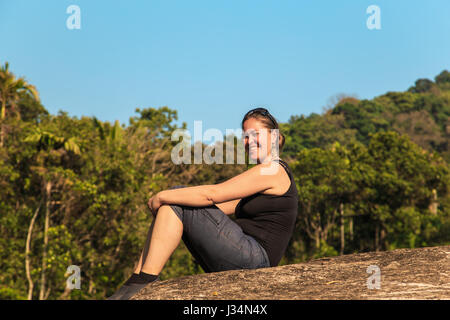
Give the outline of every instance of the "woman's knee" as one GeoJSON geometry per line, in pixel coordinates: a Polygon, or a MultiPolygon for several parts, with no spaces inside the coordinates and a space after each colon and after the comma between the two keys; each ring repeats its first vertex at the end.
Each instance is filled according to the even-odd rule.
{"type": "Polygon", "coordinates": [[[163,213],[175,213],[175,212],[170,205],[167,205],[165,204],[160,206],[157,212],[158,214],[163,213]]]}
{"type": "Polygon", "coordinates": [[[180,207],[175,205],[171,205],[163,204],[158,210],[157,215],[161,214],[165,215],[166,214],[173,215],[177,216],[180,221],[183,222],[183,209],[180,207]]]}

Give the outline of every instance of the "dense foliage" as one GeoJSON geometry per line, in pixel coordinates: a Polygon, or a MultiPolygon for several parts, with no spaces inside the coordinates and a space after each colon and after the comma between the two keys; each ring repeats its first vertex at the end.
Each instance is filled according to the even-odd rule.
{"type": "MultiPolygon", "coordinates": [[[[0,262],[0,299],[101,299],[111,294],[130,275],[139,256],[152,218],[145,201],[156,192],[177,185],[194,185],[219,183],[246,170],[246,165],[198,164],[174,164],[171,160],[171,151],[178,141],[171,141],[172,132],[176,129],[177,112],[166,107],[138,109],[128,125],[101,121],[89,117],[75,118],[63,112],[51,116],[40,102],[37,90],[23,78],[16,78],[6,63],[0,70],[0,262]],[[67,267],[75,264],[81,268],[81,290],[66,289],[67,267]]],[[[420,79],[405,92],[390,92],[368,101],[344,96],[321,115],[295,116],[281,126],[287,140],[283,156],[289,162],[294,173],[299,193],[299,214],[294,236],[281,263],[294,263],[317,257],[365,251],[450,244],[450,72],[444,71],[433,80],[420,79]]],[[[162,279],[203,272],[182,243],[167,264],[162,274],[162,279]]]]}

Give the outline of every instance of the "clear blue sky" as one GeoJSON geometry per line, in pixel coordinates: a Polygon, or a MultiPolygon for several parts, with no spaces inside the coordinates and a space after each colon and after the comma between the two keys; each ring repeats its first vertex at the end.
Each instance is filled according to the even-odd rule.
{"type": "Polygon", "coordinates": [[[252,107],[262,105],[268,107],[279,121],[286,122],[291,115],[308,115],[312,112],[320,113],[330,97],[339,93],[355,94],[360,98],[370,99],[385,92],[406,90],[419,78],[432,78],[445,69],[450,70],[450,0],[415,1],[411,0],[345,0],[341,1],[259,0],[156,1],[50,0],[0,0],[0,64],[9,61],[12,71],[18,76],[23,76],[38,88],[43,104],[53,114],[63,110],[74,116],[96,116],[102,120],[113,121],[117,119],[126,124],[136,108],[167,106],[178,111],[180,122],[185,120],[192,131],[194,120],[203,120],[203,130],[215,127],[225,133],[225,128],[238,128],[243,114],[252,107]],[[81,10],[81,30],[69,30],[66,26],[67,6],[77,4],[81,10]],[[374,4],[381,8],[381,30],[369,30],[366,25],[368,6],[374,4]]]}

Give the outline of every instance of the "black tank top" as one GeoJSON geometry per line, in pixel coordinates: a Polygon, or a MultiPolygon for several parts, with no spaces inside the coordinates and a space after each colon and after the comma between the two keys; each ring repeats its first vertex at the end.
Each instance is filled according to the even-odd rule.
{"type": "Polygon", "coordinates": [[[277,266],[284,254],[294,230],[298,209],[298,193],[292,173],[287,163],[280,159],[279,162],[288,173],[291,183],[290,187],[284,195],[270,195],[258,193],[252,195],[241,199],[237,206],[235,211],[236,223],[241,226],[244,232],[257,240],[267,252],[271,266],[277,266]]]}

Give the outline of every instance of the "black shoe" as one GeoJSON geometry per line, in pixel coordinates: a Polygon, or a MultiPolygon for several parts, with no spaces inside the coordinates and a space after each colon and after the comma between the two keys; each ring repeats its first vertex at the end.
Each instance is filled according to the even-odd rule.
{"type": "Polygon", "coordinates": [[[120,300],[121,296],[126,293],[129,287],[129,285],[123,285],[123,286],[119,288],[120,289],[113,294],[113,295],[106,299],[109,300],[120,300]]]}
{"type": "Polygon", "coordinates": [[[139,283],[135,283],[127,285],[127,287],[126,291],[122,294],[118,300],[130,300],[131,296],[132,297],[139,292],[149,284],[160,280],[159,276],[158,278],[151,282],[141,284],[139,283]]]}

